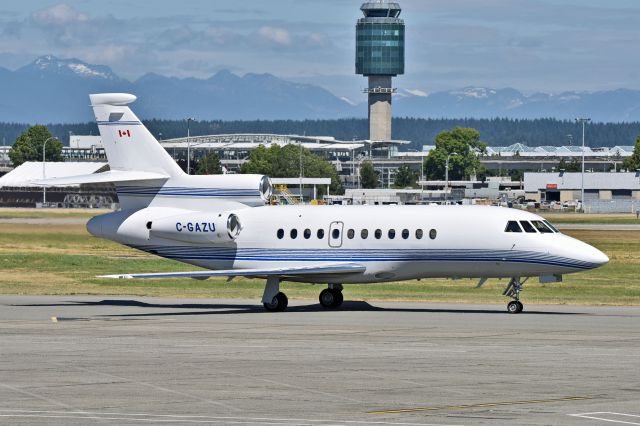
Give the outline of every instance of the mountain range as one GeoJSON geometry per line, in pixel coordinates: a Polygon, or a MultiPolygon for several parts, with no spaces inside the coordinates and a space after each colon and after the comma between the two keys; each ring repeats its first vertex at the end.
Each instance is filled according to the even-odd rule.
{"type": "MultiPolygon", "coordinates": [[[[366,103],[355,104],[316,85],[294,83],[269,74],[246,74],[242,76],[223,70],[206,79],[168,77],[150,73],[132,81],[121,78],[107,66],[89,64],[76,59],[60,59],[48,54],[14,71],[0,68],[0,122],[45,123],[84,122],[93,120],[88,103],[88,94],[100,92],[128,92],[138,95],[135,110],[141,118],[176,119],[187,117],[210,120],[328,119],[366,116],[366,103]]],[[[640,121],[640,91],[623,89],[590,93],[582,92],[566,92],[558,94],[537,93],[526,95],[512,88],[496,89],[477,87],[468,87],[462,89],[430,93],[414,90],[400,90],[394,100],[394,116],[430,118],[490,118],[497,117],[527,119],[551,117],[561,119],[570,119],[586,115],[595,121],[608,122],[640,121]]]]}

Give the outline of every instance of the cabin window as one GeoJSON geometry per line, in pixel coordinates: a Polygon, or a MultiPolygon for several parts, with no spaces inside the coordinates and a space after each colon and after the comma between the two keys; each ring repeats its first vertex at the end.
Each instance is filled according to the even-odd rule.
{"type": "Polygon", "coordinates": [[[322,229],[318,229],[317,234],[317,238],[319,239],[323,239],[325,234],[324,230],[322,229]]]}
{"type": "Polygon", "coordinates": [[[394,239],[396,234],[396,231],[394,229],[390,229],[388,232],[388,238],[390,239],[394,239]]]}
{"type": "Polygon", "coordinates": [[[277,237],[278,239],[282,239],[284,236],[284,230],[282,229],[278,229],[277,233],[277,237]]]}
{"type": "Polygon", "coordinates": [[[537,230],[541,233],[553,233],[553,231],[545,224],[541,221],[532,221],[532,223],[537,230]]]}
{"type": "Polygon", "coordinates": [[[437,236],[437,231],[435,229],[431,229],[429,233],[429,235],[430,239],[435,240],[435,239],[437,236]]]}
{"type": "Polygon", "coordinates": [[[382,231],[380,229],[376,229],[374,234],[376,239],[380,239],[382,235],[382,231]]]}
{"type": "Polygon", "coordinates": [[[520,233],[522,232],[522,230],[519,225],[517,221],[509,221],[506,226],[505,231],[505,232],[520,233]]]}
{"type": "Polygon", "coordinates": [[[297,229],[293,229],[290,231],[290,235],[291,239],[296,239],[297,237],[298,232],[297,229]]]}
{"type": "Polygon", "coordinates": [[[408,229],[404,229],[402,232],[402,238],[404,239],[408,239],[409,237],[409,231],[408,229]]]}
{"type": "Polygon", "coordinates": [[[525,232],[530,233],[536,233],[536,231],[532,224],[531,223],[527,221],[520,221],[520,223],[525,231],[525,232]]]}
{"type": "Polygon", "coordinates": [[[548,221],[546,220],[543,221],[543,222],[556,233],[559,233],[560,231],[548,221]]]}
{"type": "Polygon", "coordinates": [[[311,236],[311,230],[309,229],[305,229],[303,234],[305,239],[309,239],[311,236]]]}
{"type": "Polygon", "coordinates": [[[347,233],[347,237],[350,239],[353,239],[355,235],[355,233],[354,229],[349,229],[347,233]]]}
{"type": "Polygon", "coordinates": [[[415,232],[415,236],[418,240],[423,238],[423,230],[421,229],[417,229],[415,232]]]}
{"type": "Polygon", "coordinates": [[[340,230],[338,229],[333,229],[332,234],[332,238],[334,239],[338,239],[340,236],[340,230]]]}
{"type": "Polygon", "coordinates": [[[361,238],[363,239],[367,239],[368,237],[368,230],[366,229],[362,229],[361,232],[361,238]]]}

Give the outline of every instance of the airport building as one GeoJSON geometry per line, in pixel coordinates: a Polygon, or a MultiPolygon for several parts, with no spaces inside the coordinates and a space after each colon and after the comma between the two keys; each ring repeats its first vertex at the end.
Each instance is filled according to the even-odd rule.
{"type": "Polygon", "coordinates": [[[582,188],[584,187],[584,211],[594,213],[609,213],[618,212],[635,213],[640,206],[640,172],[602,173],[604,172],[585,173],[583,182],[581,173],[559,172],[555,173],[524,173],[524,189],[526,199],[560,207],[572,204],[581,199],[582,188]]]}
{"type": "MultiPolygon", "coordinates": [[[[343,141],[332,137],[266,134],[228,134],[224,135],[204,135],[162,140],[161,144],[182,167],[186,168],[186,159],[190,155],[192,167],[202,156],[212,151],[217,153],[227,173],[237,173],[244,162],[248,161],[251,152],[261,145],[269,147],[275,144],[282,146],[289,144],[299,145],[328,160],[335,166],[345,189],[359,188],[359,171],[364,161],[371,161],[379,175],[381,188],[393,187],[396,171],[402,165],[409,165],[422,180],[426,173],[423,167],[424,160],[435,146],[426,144],[421,151],[406,151],[409,141],[395,140],[383,141],[361,140],[343,141]]],[[[480,158],[483,166],[501,176],[508,170],[518,170],[542,172],[558,172],[559,162],[581,161],[581,147],[569,146],[556,147],[552,146],[530,147],[519,143],[505,147],[487,147],[487,154],[480,158]]],[[[585,171],[592,172],[619,171],[625,158],[632,154],[634,146],[618,146],[610,148],[585,148],[585,171]]],[[[86,161],[106,161],[106,156],[99,136],[72,135],[67,146],[62,149],[65,161],[79,162],[86,161]]],[[[0,165],[5,173],[12,169],[7,154],[9,147],[5,147],[3,157],[6,161],[0,165]]],[[[470,181],[475,181],[474,176],[469,176],[470,181]]]]}
{"type": "Polygon", "coordinates": [[[45,188],[36,185],[35,181],[45,178],[59,178],[103,172],[109,169],[106,162],[83,161],[83,162],[67,161],[63,162],[33,162],[25,162],[0,178],[0,207],[33,207],[46,205],[50,207],[69,208],[115,208],[118,200],[112,184],[70,185],[65,187],[45,188]]]}

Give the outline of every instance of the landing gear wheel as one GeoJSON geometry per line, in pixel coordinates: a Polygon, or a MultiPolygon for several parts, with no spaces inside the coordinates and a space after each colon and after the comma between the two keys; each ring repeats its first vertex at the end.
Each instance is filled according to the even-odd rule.
{"type": "Polygon", "coordinates": [[[507,308],[508,313],[514,314],[521,313],[523,310],[523,304],[519,301],[512,301],[508,303],[507,308]]]}
{"type": "Polygon", "coordinates": [[[322,306],[327,309],[334,309],[339,307],[343,302],[343,296],[341,290],[331,289],[324,289],[319,296],[319,301],[322,306]]]}
{"type": "Polygon", "coordinates": [[[283,293],[279,292],[272,299],[271,303],[265,303],[263,304],[266,310],[272,312],[282,312],[287,308],[288,304],[288,300],[287,296],[283,293]]]}

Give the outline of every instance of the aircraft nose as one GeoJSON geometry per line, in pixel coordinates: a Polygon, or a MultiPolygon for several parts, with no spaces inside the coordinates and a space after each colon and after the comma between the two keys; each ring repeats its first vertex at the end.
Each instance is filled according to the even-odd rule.
{"type": "Polygon", "coordinates": [[[606,264],[610,261],[609,260],[608,256],[598,249],[585,243],[579,252],[582,260],[591,264],[594,265],[593,268],[597,268],[606,264]]]}
{"type": "Polygon", "coordinates": [[[86,227],[88,232],[92,235],[96,237],[101,237],[102,235],[102,219],[96,216],[92,218],[87,222],[86,227]]]}

